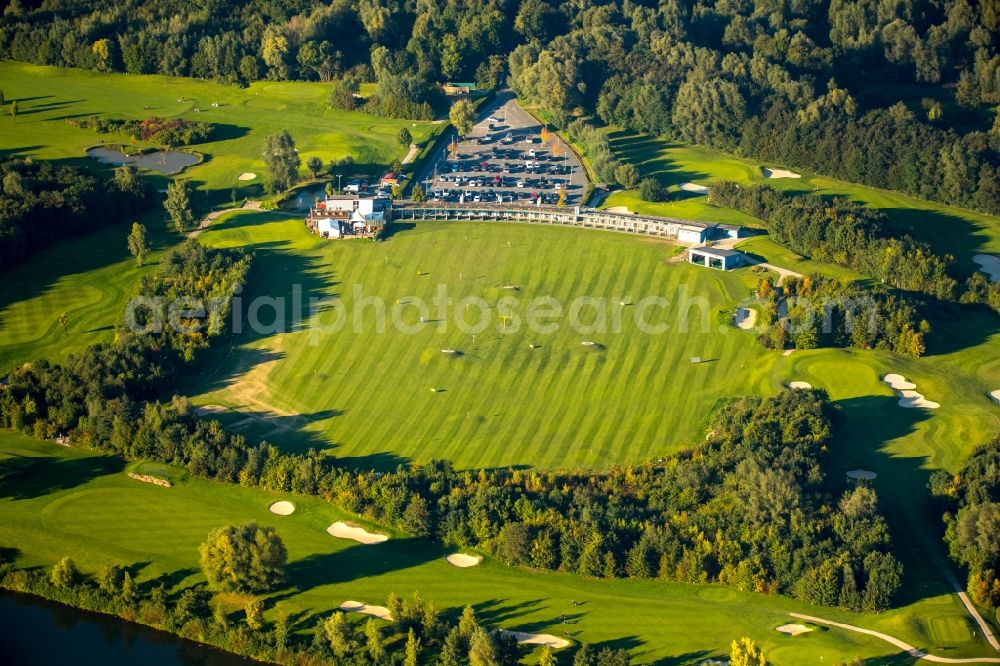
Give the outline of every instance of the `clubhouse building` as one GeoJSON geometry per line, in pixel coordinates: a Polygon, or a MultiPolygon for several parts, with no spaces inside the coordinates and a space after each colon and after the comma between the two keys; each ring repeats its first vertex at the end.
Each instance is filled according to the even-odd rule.
{"type": "Polygon", "coordinates": [[[324,238],[338,239],[343,238],[374,237],[381,232],[390,218],[392,201],[384,197],[367,197],[344,195],[327,197],[313,206],[305,222],[311,231],[324,238]]]}

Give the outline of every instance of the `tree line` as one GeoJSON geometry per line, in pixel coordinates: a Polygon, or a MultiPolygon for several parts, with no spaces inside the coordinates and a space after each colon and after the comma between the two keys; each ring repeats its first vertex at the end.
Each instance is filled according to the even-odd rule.
{"type": "Polygon", "coordinates": [[[115,169],[112,177],[104,180],[83,169],[70,166],[57,166],[54,162],[8,157],[0,159],[0,270],[10,266],[68,236],[77,236],[101,227],[121,221],[143,209],[150,198],[146,187],[135,168],[127,165],[115,169]]]}
{"type": "Polygon", "coordinates": [[[971,598],[981,605],[991,608],[1000,607],[1000,436],[996,436],[990,443],[980,446],[971,454],[960,471],[953,475],[943,470],[937,470],[932,474],[928,484],[931,494],[943,516],[946,526],[945,540],[952,558],[967,570],[967,590],[971,598]]]}
{"type": "MultiPolygon", "coordinates": [[[[213,591],[227,588],[200,584],[172,592],[158,578],[139,585],[135,578],[135,566],[108,564],[91,577],[83,575],[69,555],[50,568],[14,569],[12,562],[0,562],[0,587],[11,590],[32,594],[91,611],[104,613],[180,635],[187,639],[212,645],[233,653],[271,663],[307,666],[335,663],[347,666],[374,666],[434,664],[441,666],[514,666],[524,663],[529,651],[508,634],[492,630],[478,619],[471,605],[457,611],[443,612],[417,594],[403,600],[391,592],[385,603],[392,616],[387,622],[370,618],[358,623],[342,610],[296,618],[287,612],[277,613],[270,622],[265,616],[267,597],[249,596],[243,608],[232,612],[211,596],[213,591]]],[[[628,651],[582,644],[572,650],[572,666],[628,666],[631,662],[628,651]]],[[[545,646],[534,663],[549,666],[570,663],[545,646]]],[[[233,531],[263,531],[252,524],[224,528],[233,531]]],[[[228,547],[239,549],[249,545],[239,540],[228,547]]],[[[747,651],[745,638],[739,649],[747,651]]]]}
{"type": "Polygon", "coordinates": [[[169,147],[182,146],[205,142],[210,138],[214,128],[213,123],[189,121],[181,118],[171,118],[167,119],[154,117],[141,120],[108,118],[101,115],[81,118],[67,118],[65,123],[83,129],[91,129],[102,134],[117,134],[132,141],[146,141],[169,147]]]}
{"type": "Polygon", "coordinates": [[[890,5],[873,0],[775,4],[762,0],[734,3],[688,0],[654,5],[616,0],[582,0],[560,4],[551,0],[485,0],[481,2],[404,3],[399,0],[250,0],[214,0],[209,8],[132,0],[97,0],[82,8],[69,0],[50,0],[39,8],[13,1],[0,19],[0,55],[18,60],[107,71],[193,76],[243,85],[262,79],[335,81],[334,94],[345,109],[355,104],[356,81],[375,81],[377,92],[365,106],[387,116],[424,117],[441,102],[440,81],[473,81],[490,89],[503,83],[507,72],[516,92],[538,104],[547,119],[562,129],[579,116],[594,115],[606,123],[808,169],[871,185],[992,213],[1000,212],[1000,114],[989,107],[1000,104],[1000,29],[996,0],[914,0],[890,5]]]}
{"type": "MultiPolygon", "coordinates": [[[[593,472],[549,472],[508,469],[460,471],[446,461],[407,465],[386,473],[354,471],[338,466],[334,457],[313,450],[304,455],[289,454],[265,442],[254,444],[222,427],[218,421],[199,418],[185,397],[159,402],[200,349],[226,332],[226,305],[204,315],[200,326],[191,331],[150,328],[150,314],[132,314],[142,331],[120,324],[115,342],[93,345],[60,366],[41,361],[14,369],[0,395],[0,425],[48,438],[64,433],[76,444],[136,459],[149,459],[182,466],[197,476],[225,482],[320,496],[346,509],[439,543],[482,549],[511,564],[594,576],[723,583],[746,590],[793,594],[812,602],[875,611],[889,606],[901,583],[901,567],[889,551],[889,536],[872,489],[862,485],[845,489],[823,474],[832,428],[833,409],[821,391],[787,391],[769,399],[745,398],[732,401],[715,413],[707,442],[696,450],[673,454],[655,463],[593,472]]],[[[206,249],[193,240],[165,256],[159,271],[143,280],[138,293],[147,298],[225,300],[250,273],[250,257],[234,251],[206,249]]]]}
{"type": "Polygon", "coordinates": [[[847,267],[899,290],[922,293],[944,301],[955,301],[960,289],[958,280],[954,276],[953,257],[936,255],[930,247],[907,236],[894,234],[884,213],[840,197],[830,199],[785,193],[762,184],[743,187],[727,180],[710,185],[709,200],[714,204],[735,209],[765,221],[771,238],[802,256],[847,267]]]}
{"type": "Polygon", "coordinates": [[[810,349],[822,347],[852,347],[860,349],[882,349],[915,357],[921,356],[926,350],[926,338],[931,332],[930,323],[921,316],[921,309],[911,298],[893,293],[881,286],[868,288],[818,275],[787,277],[778,289],[768,277],[759,281],[756,294],[758,314],[755,324],[759,343],[769,349],[810,349]]]}

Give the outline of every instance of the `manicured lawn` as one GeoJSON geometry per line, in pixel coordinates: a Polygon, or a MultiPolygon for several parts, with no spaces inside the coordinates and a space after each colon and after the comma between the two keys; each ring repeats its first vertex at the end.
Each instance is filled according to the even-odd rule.
{"type": "Polygon", "coordinates": [[[793,251],[781,245],[767,236],[757,236],[736,244],[738,249],[761,258],[768,262],[777,266],[789,268],[806,275],[817,274],[830,278],[849,282],[862,281],[869,281],[866,277],[848,268],[804,258],[793,251]]]}
{"type": "Polygon", "coordinates": [[[115,322],[120,318],[128,298],[134,291],[141,276],[154,271],[162,249],[176,242],[180,237],[165,230],[160,213],[154,212],[143,218],[152,250],[143,267],[138,269],[125,244],[132,222],[110,226],[86,235],[61,242],[3,272],[0,278],[0,375],[23,362],[44,358],[57,362],[92,343],[113,340],[115,322]],[[69,315],[69,324],[65,333],[58,322],[62,311],[69,315]]]}
{"type": "MultiPolygon", "coordinates": [[[[295,141],[302,160],[302,175],[308,158],[319,155],[327,166],[330,160],[352,156],[355,165],[344,173],[377,173],[395,158],[401,159],[408,150],[395,141],[399,128],[407,127],[418,144],[427,140],[443,127],[432,123],[387,119],[362,113],[333,110],[327,105],[328,86],[317,83],[291,82],[260,82],[244,88],[187,78],[112,74],[7,62],[0,63],[0,76],[7,100],[19,99],[19,113],[15,120],[5,113],[0,118],[0,150],[37,158],[63,160],[94,166],[94,162],[85,156],[85,149],[100,142],[121,143],[123,138],[68,126],[66,119],[101,114],[118,118],[176,117],[218,124],[211,141],[191,148],[206,155],[206,160],[182,173],[217,202],[230,201],[234,189],[238,198],[259,193],[264,174],[261,153],[265,136],[287,129],[295,141]],[[237,181],[243,171],[258,174],[254,181],[237,181]]],[[[160,188],[165,178],[156,177],[160,188]]]]}
{"type": "Polygon", "coordinates": [[[425,223],[397,232],[386,243],[325,241],[307,233],[300,221],[252,213],[232,215],[200,236],[206,244],[252,248],[260,257],[254,293],[290,297],[295,284],[301,284],[304,297],[326,296],[338,299],[291,331],[268,336],[245,332],[233,351],[190,387],[198,402],[231,407],[230,423],[249,417],[275,417],[254,433],[299,449],[318,444],[350,462],[384,468],[402,460],[448,459],[463,467],[510,465],[585,468],[645,460],[703,440],[706,415],[720,398],[742,394],[769,367],[772,357],[756,346],[750,334],[717,321],[716,312],[747,296],[746,272],[724,273],[668,262],[673,244],[585,230],[481,223],[425,223]],[[538,296],[557,300],[565,312],[554,332],[529,331],[526,305],[538,296]],[[385,332],[377,331],[373,307],[367,305],[360,320],[353,315],[362,298],[379,297],[387,312],[385,332]],[[575,331],[569,316],[576,298],[602,299],[603,326],[591,306],[583,307],[578,319],[585,327],[575,331]],[[421,315],[413,301],[420,298],[429,305],[440,288],[458,305],[440,313],[435,307],[421,315]],[[670,328],[655,334],[640,331],[635,313],[670,328]],[[505,325],[496,306],[505,297],[520,301],[505,325]],[[666,297],[671,305],[642,310],[641,300],[648,297],[666,297]],[[320,332],[338,319],[345,312],[347,324],[337,333],[320,332]],[[465,297],[481,298],[490,310],[462,305],[465,297]],[[488,323],[484,330],[463,329],[458,321],[488,323]],[[391,321],[393,312],[413,332],[401,332],[391,321]]]}
{"type": "MultiPolygon", "coordinates": [[[[986,314],[959,324],[940,322],[942,346],[918,361],[881,353],[822,350],[786,356],[759,348],[751,334],[717,321],[717,313],[745,298],[756,276],[746,270],[724,273],[666,261],[674,252],[670,244],[605,232],[489,223],[424,223],[399,231],[384,243],[323,241],[306,232],[299,221],[261,213],[239,213],[223,219],[200,237],[208,244],[249,248],[260,256],[253,295],[291,298],[298,283],[303,297],[336,297],[284,333],[245,331],[235,344],[203,362],[203,371],[184,388],[198,403],[228,406],[222,421],[299,451],[316,445],[356,466],[386,468],[407,460],[450,459],[460,466],[530,465],[547,468],[590,468],[644,460],[703,441],[707,415],[720,398],[748,394],[770,395],[795,377],[789,364],[815,357],[835,365],[848,353],[866,368],[865,396],[890,396],[879,376],[900,369],[926,378],[929,396],[943,405],[915,428],[910,410],[892,409],[883,421],[932,466],[955,469],[971,446],[986,441],[1000,420],[986,392],[1000,385],[1000,362],[982,362],[997,357],[995,324],[986,314]],[[526,304],[538,295],[555,298],[567,312],[580,296],[604,298],[607,332],[577,332],[563,316],[555,333],[534,333],[526,326],[526,304]],[[499,311],[458,306],[419,314],[414,299],[431,303],[439,287],[456,303],[467,297],[481,297],[492,309],[502,297],[519,299],[520,326],[505,329],[499,311]],[[634,320],[639,301],[650,296],[666,297],[669,307],[648,311],[650,322],[670,325],[663,333],[642,333],[634,320]],[[376,330],[374,304],[365,305],[360,318],[355,316],[359,298],[378,297],[386,308],[385,331],[376,330]],[[475,336],[459,328],[456,316],[471,323],[486,316],[487,327],[475,336]],[[394,309],[401,324],[418,330],[402,332],[391,323],[394,309]],[[965,433],[961,441],[948,441],[946,433],[965,433]],[[341,320],[340,330],[323,332],[341,320]]],[[[837,400],[856,377],[834,372],[828,389],[837,400]]],[[[865,438],[873,448],[891,441],[878,430],[865,438]]],[[[585,324],[595,324],[593,309],[585,308],[578,319],[585,324]]]]}
{"type": "Polygon", "coordinates": [[[140,584],[163,581],[174,590],[203,580],[198,570],[197,547],[214,526],[249,520],[276,527],[289,551],[289,585],[267,601],[268,616],[291,611],[303,631],[346,599],[380,604],[391,590],[406,597],[416,590],[450,615],[471,602],[486,625],[562,634],[568,629],[576,640],[631,648],[637,663],[696,664],[707,658],[723,657],[733,637],[751,636],[761,643],[773,664],[833,663],[858,657],[888,659],[894,649],[879,640],[826,628],[795,638],[781,636],[773,628],[788,621],[787,611],[803,612],[882,630],[914,644],[950,656],[984,655],[988,649],[972,632],[954,598],[943,595],[924,598],[916,605],[870,616],[808,606],[787,598],[745,593],[721,587],[629,580],[587,580],[574,575],[516,570],[488,558],[478,569],[456,569],[442,560],[447,551],[398,536],[379,546],[362,546],[328,536],[324,529],[336,519],[354,519],[319,499],[281,495],[190,478],[174,470],[175,487],[166,489],[128,479],[121,461],[57,446],[5,431],[0,436],[0,543],[19,547],[18,566],[48,566],[64,555],[71,555],[85,573],[92,574],[107,562],[135,566],[140,584]],[[297,507],[293,515],[279,518],[266,510],[275,499],[291,499],[297,507]],[[563,613],[580,622],[563,626],[557,617],[563,613]]]}
{"type": "Polygon", "coordinates": [[[705,185],[717,180],[730,180],[745,184],[765,182],[778,189],[812,193],[818,196],[842,196],[885,211],[894,227],[929,243],[938,251],[954,254],[963,270],[971,271],[977,268],[970,258],[977,253],[1000,253],[1000,218],[942,205],[903,195],[803,172],[800,179],[768,179],[763,176],[760,166],[781,167],[785,165],[764,165],[707,148],[669,142],[660,138],[619,130],[611,130],[610,135],[613,148],[620,159],[634,163],[643,177],[656,176],[679,200],[659,204],[640,201],[637,191],[620,191],[609,196],[602,206],[627,206],[634,212],[657,214],[712,221],[754,224],[749,217],[731,210],[718,208],[708,203],[707,197],[678,191],[677,186],[685,181],[705,185]]]}

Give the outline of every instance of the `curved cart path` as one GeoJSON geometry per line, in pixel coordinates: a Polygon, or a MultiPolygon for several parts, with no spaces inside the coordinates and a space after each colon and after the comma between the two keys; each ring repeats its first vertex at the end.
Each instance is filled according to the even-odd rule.
{"type": "MultiPolygon", "coordinates": [[[[942,657],[928,654],[901,640],[880,632],[812,616],[792,612],[788,614],[795,618],[818,624],[826,625],[876,637],[897,647],[917,659],[922,659],[932,662],[950,664],[1000,663],[1000,657],[960,658],[942,657]]],[[[995,648],[996,639],[991,634],[987,634],[987,638],[995,648]]],[[[977,620],[982,620],[976,612],[977,620]]]]}

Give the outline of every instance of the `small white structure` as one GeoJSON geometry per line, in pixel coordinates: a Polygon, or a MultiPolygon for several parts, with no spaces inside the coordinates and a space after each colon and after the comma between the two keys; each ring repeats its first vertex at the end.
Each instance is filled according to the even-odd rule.
{"type": "Polygon", "coordinates": [[[343,196],[328,196],[325,200],[318,202],[310,211],[306,224],[316,233],[324,238],[365,237],[377,235],[384,227],[390,217],[391,200],[383,197],[343,196]]]}

